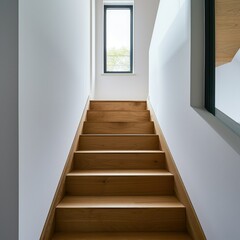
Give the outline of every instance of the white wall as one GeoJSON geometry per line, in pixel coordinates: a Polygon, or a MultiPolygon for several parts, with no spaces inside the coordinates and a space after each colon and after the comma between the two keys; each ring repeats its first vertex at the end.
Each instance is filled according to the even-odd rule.
{"type": "Polygon", "coordinates": [[[235,121],[240,123],[240,96],[239,92],[240,88],[240,49],[234,58],[230,63],[222,65],[216,68],[216,107],[235,121]]]}
{"type": "Polygon", "coordinates": [[[18,239],[18,0],[1,0],[0,3],[0,155],[0,232],[0,239],[5,240],[5,239],[14,240],[18,239]]]}
{"type": "Polygon", "coordinates": [[[93,99],[95,94],[95,82],[96,78],[95,74],[96,62],[96,15],[95,17],[96,2],[95,0],[91,0],[91,45],[92,43],[91,50],[91,94],[90,98],[93,99]]]}
{"type": "MultiPolygon", "coordinates": [[[[223,240],[228,239],[235,240],[239,239],[240,233],[239,223],[240,221],[240,209],[239,205],[240,199],[240,173],[240,154],[231,147],[223,137],[212,126],[217,124],[217,120],[203,109],[196,110],[190,106],[191,92],[190,94],[191,83],[194,79],[190,79],[191,73],[191,61],[195,63],[195,58],[191,59],[191,47],[194,48],[200,47],[195,43],[191,41],[191,30],[190,21],[194,22],[196,14],[191,13],[191,9],[197,9],[190,6],[196,4],[200,0],[185,0],[183,6],[180,5],[180,1],[174,0],[161,0],[150,49],[150,86],[149,97],[154,109],[179,171],[208,240],[223,240]],[[163,25],[165,25],[165,29],[163,32],[163,25]]],[[[219,132],[226,132],[222,124],[219,132]]],[[[203,63],[199,68],[203,69],[203,63]]],[[[197,11],[201,11],[200,7],[197,11]]]]}
{"type": "Polygon", "coordinates": [[[20,174],[19,178],[20,194],[19,206],[20,210],[20,227],[19,240],[25,240],[39,239],[45,221],[58,183],[65,163],[85,105],[89,94],[90,82],[90,1],[80,0],[64,0],[60,1],[56,0],[19,0],[19,49],[20,53],[19,60],[19,122],[20,174]]]}
{"type": "Polygon", "coordinates": [[[158,8],[159,0],[135,0],[134,3],[134,71],[135,75],[127,74],[123,75],[103,74],[103,4],[103,0],[96,0],[96,72],[96,76],[95,99],[115,99],[124,100],[133,99],[137,100],[146,99],[148,95],[148,54],[150,42],[154,25],[156,14],[158,8]]]}

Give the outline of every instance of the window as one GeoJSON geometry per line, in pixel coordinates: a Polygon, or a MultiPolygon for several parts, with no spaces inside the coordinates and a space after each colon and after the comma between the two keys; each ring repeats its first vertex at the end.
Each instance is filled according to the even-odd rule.
{"type": "Polygon", "coordinates": [[[206,59],[205,60],[205,108],[219,119],[233,131],[240,136],[240,93],[239,95],[240,83],[239,79],[240,71],[240,27],[238,23],[240,18],[239,14],[234,14],[240,11],[240,2],[224,1],[220,2],[215,0],[205,0],[205,8],[206,12],[205,17],[205,29],[206,33],[205,46],[206,47],[205,54],[206,59]]]}
{"type": "Polygon", "coordinates": [[[133,5],[122,5],[118,6],[114,5],[105,5],[104,8],[104,73],[133,73],[133,5]]]}

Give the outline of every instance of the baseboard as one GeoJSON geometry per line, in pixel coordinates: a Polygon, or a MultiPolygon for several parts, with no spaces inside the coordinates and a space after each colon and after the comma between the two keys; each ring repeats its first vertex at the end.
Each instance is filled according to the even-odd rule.
{"type": "Polygon", "coordinates": [[[77,149],[79,139],[79,135],[82,133],[83,125],[84,122],[86,118],[87,111],[89,107],[90,101],[88,97],[81,119],[77,130],[67,159],[58,185],[55,193],[54,198],[52,203],[46,220],[44,226],[40,239],[41,240],[50,240],[52,237],[54,231],[55,225],[55,219],[54,219],[56,207],[63,197],[65,192],[65,180],[67,173],[71,172],[72,166],[74,153],[77,149]]]}
{"type": "Polygon", "coordinates": [[[153,122],[154,120],[156,134],[158,134],[160,139],[161,149],[165,152],[166,158],[166,164],[168,169],[174,176],[175,183],[174,188],[175,193],[178,199],[185,205],[186,209],[186,213],[187,221],[186,223],[188,232],[194,240],[206,240],[206,238],[195,211],[192,204],[185,187],[177,168],[174,160],[172,156],[159,124],[153,109],[149,100],[147,102],[148,110],[150,110],[151,118],[153,122]]]}

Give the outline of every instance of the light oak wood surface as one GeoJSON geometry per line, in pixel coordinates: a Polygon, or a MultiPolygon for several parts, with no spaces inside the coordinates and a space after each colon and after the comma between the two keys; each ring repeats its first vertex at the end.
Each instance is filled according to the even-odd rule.
{"type": "Polygon", "coordinates": [[[74,153],[74,169],[106,169],[104,170],[111,169],[165,169],[165,153],[161,151],[143,151],[139,152],[133,151],[132,152],[126,151],[101,151],[95,152],[89,151],[87,152],[79,151],[74,153]]]}
{"type": "Polygon", "coordinates": [[[134,208],[167,208],[171,207],[178,208],[186,208],[179,201],[176,197],[172,196],[95,196],[91,197],[87,196],[78,197],[74,196],[66,196],[56,208],[134,208]]]}
{"type": "Polygon", "coordinates": [[[43,239],[67,240],[82,239],[107,240],[111,239],[128,240],[152,240],[190,240],[187,228],[186,208],[175,195],[175,175],[169,172],[166,163],[166,154],[162,147],[150,116],[146,101],[91,101],[89,110],[85,113],[84,124],[81,120],[82,130],[78,131],[78,143],[75,139],[75,151],[71,153],[71,160],[68,164],[61,181],[64,181],[61,199],[57,205],[55,203],[53,227],[55,226],[53,239],[49,237],[43,239]]]}
{"type": "Polygon", "coordinates": [[[185,218],[185,208],[176,207],[172,207],[164,208],[159,207],[157,208],[56,208],[56,230],[59,231],[74,232],[78,231],[85,232],[95,232],[130,231],[136,232],[137,231],[186,231],[185,218]]]}
{"type": "Polygon", "coordinates": [[[58,233],[54,236],[53,240],[192,240],[188,234],[187,233],[179,232],[170,233],[164,232],[148,232],[148,233],[140,232],[134,233],[136,232],[110,232],[106,233],[77,233],[73,234],[65,233],[58,233]]]}
{"type": "Polygon", "coordinates": [[[216,65],[219,66],[226,63],[231,62],[233,58],[239,49],[240,47],[240,0],[215,0],[216,18],[216,65]]]}
{"type": "Polygon", "coordinates": [[[72,176],[67,176],[66,181],[66,191],[67,195],[84,196],[123,196],[146,195],[173,195],[174,191],[173,189],[174,183],[173,175],[168,175],[164,174],[161,176],[124,176],[80,176],[76,175],[72,176]]]}
{"type": "Polygon", "coordinates": [[[159,139],[157,135],[149,134],[151,135],[144,134],[146,135],[140,134],[136,135],[130,134],[123,135],[117,134],[103,135],[97,134],[95,135],[91,134],[93,135],[81,135],[79,139],[79,145],[78,150],[160,150],[160,148],[159,139]]]}
{"type": "Polygon", "coordinates": [[[90,109],[95,110],[110,110],[127,111],[131,111],[131,110],[135,111],[142,110],[146,110],[147,105],[146,101],[90,101],[90,109]]]}
{"type": "Polygon", "coordinates": [[[154,126],[153,122],[148,121],[150,122],[85,122],[83,128],[83,134],[154,134],[154,126]]]}
{"type": "Polygon", "coordinates": [[[89,110],[87,113],[87,121],[90,122],[145,122],[150,120],[150,114],[148,110],[140,111],[101,111],[89,110]]]}
{"type": "Polygon", "coordinates": [[[90,169],[92,170],[72,170],[69,174],[68,172],[67,176],[91,176],[173,176],[169,171],[161,169],[130,169],[132,170],[126,169],[123,170],[119,169],[112,169],[108,170],[104,169],[98,170],[93,169],[95,170],[90,169]]]}

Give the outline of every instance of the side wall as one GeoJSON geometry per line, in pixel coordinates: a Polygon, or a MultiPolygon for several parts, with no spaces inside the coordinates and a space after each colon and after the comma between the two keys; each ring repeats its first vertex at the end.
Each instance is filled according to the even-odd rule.
{"type": "Polygon", "coordinates": [[[96,76],[95,99],[132,100],[130,99],[139,100],[146,99],[148,95],[148,76],[149,72],[148,65],[149,61],[148,55],[149,47],[159,2],[159,0],[135,0],[134,3],[134,74],[117,75],[111,74],[103,74],[103,0],[96,0],[96,76]]]}
{"type": "MultiPolygon", "coordinates": [[[[194,23],[196,14],[190,10],[196,9],[198,12],[204,9],[194,8],[194,4],[199,3],[199,0],[161,0],[158,13],[150,49],[150,86],[149,97],[174,159],[205,233],[208,240],[213,240],[238,239],[240,235],[239,223],[240,219],[240,210],[239,206],[240,198],[240,176],[239,172],[240,168],[240,154],[229,145],[225,137],[219,133],[228,133],[224,129],[224,125],[219,125],[219,131],[215,131],[218,121],[204,110],[199,109],[195,109],[190,106],[191,92],[190,94],[191,84],[195,80],[191,78],[191,64],[200,60],[191,57],[191,49],[199,47],[196,42],[191,42],[191,27],[190,22],[194,23]]],[[[202,25],[204,22],[204,14],[202,14],[202,25]]],[[[201,69],[204,69],[202,61],[201,69]]],[[[235,143],[240,140],[236,138],[235,143]]]]}
{"type": "Polygon", "coordinates": [[[20,226],[19,240],[26,240],[39,239],[45,221],[58,183],[83,111],[85,105],[90,92],[90,14],[90,1],[80,0],[64,0],[60,1],[54,0],[50,1],[46,0],[39,1],[35,0],[20,0],[19,9],[19,49],[20,53],[19,60],[20,64],[19,69],[19,152],[19,183],[20,193],[19,202],[20,214],[19,218],[20,226]]]}
{"type": "Polygon", "coordinates": [[[1,0],[0,3],[0,155],[0,191],[1,195],[0,200],[0,239],[4,239],[13,240],[18,239],[18,0],[1,0]]]}

